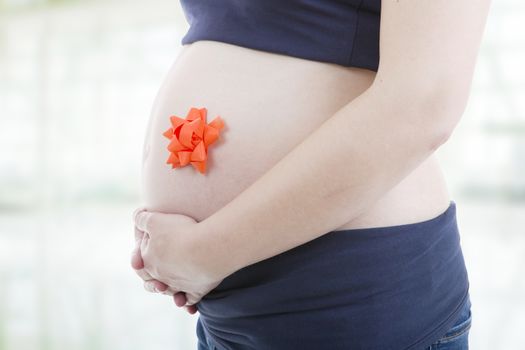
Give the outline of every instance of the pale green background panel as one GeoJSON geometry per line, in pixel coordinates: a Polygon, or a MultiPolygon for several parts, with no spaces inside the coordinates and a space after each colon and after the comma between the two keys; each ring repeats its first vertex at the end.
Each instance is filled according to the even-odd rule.
{"type": "MultiPolygon", "coordinates": [[[[196,349],[195,322],[198,315],[190,315],[175,306],[168,297],[145,292],[139,279],[129,267],[129,255],[133,245],[131,213],[140,203],[140,172],[143,138],[152,103],[164,75],[180,49],[180,40],[187,27],[178,1],[58,1],[0,0],[0,350],[135,350],[196,349]]],[[[493,0],[468,105],[463,118],[448,143],[438,150],[452,197],[456,202],[462,245],[470,276],[474,318],[470,338],[472,349],[512,349],[525,342],[525,209],[525,3],[517,0],[493,0]]]]}

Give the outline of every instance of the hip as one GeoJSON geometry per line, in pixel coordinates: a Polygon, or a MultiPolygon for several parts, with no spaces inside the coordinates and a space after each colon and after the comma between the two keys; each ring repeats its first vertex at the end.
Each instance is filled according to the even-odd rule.
{"type": "Polygon", "coordinates": [[[332,349],[420,349],[433,343],[452,325],[468,297],[469,282],[460,244],[460,239],[455,216],[455,204],[452,200],[446,211],[431,219],[416,223],[374,228],[351,229],[331,232],[290,250],[242,269],[229,276],[197,304],[203,328],[218,349],[317,349],[327,345],[332,349]]]}

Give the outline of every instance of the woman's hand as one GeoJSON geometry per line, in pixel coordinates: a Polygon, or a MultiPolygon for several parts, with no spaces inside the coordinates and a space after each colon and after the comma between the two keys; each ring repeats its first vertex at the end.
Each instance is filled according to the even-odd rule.
{"type": "MultiPolygon", "coordinates": [[[[138,276],[144,280],[144,287],[147,291],[160,293],[172,296],[176,305],[180,307],[184,306],[190,314],[194,314],[198,311],[195,305],[185,305],[187,301],[184,292],[177,292],[164,283],[153,278],[149,273],[144,270],[144,263],[140,252],[140,248],[144,232],[138,230],[136,225],[134,229],[135,233],[135,238],[136,244],[134,250],[132,251],[131,264],[138,276]]],[[[137,213],[136,209],[135,213],[137,213]]]]}
{"type": "Polygon", "coordinates": [[[205,295],[221,283],[225,276],[214,276],[200,267],[192,255],[192,235],[197,234],[196,228],[198,224],[193,218],[183,215],[151,212],[139,207],[134,213],[135,234],[136,246],[132,254],[131,265],[145,282],[144,286],[149,291],[172,295],[177,306],[186,305],[187,310],[192,314],[197,311],[195,304],[205,295]]]}

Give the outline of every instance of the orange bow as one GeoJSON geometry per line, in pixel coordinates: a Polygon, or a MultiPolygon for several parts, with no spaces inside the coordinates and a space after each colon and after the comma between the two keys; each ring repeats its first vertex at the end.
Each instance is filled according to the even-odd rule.
{"type": "Polygon", "coordinates": [[[207,109],[191,107],[185,119],[180,118],[176,116],[169,116],[172,126],[162,134],[171,141],[167,148],[171,154],[165,164],[172,164],[172,168],[182,167],[191,163],[195,169],[204,174],[206,170],[206,164],[208,147],[216,141],[219,137],[219,133],[224,126],[224,122],[220,116],[218,116],[208,124],[206,123],[207,109]]]}

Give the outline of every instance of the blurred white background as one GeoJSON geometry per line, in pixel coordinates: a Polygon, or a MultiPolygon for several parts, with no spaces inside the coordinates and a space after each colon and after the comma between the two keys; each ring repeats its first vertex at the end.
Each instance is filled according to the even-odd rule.
{"type": "MultiPolygon", "coordinates": [[[[195,323],[197,318],[176,307],[169,297],[144,291],[141,281],[129,266],[129,253],[134,246],[131,213],[140,203],[140,177],[142,145],[150,109],[160,83],[180,48],[180,39],[188,27],[178,1],[156,0],[86,1],[0,0],[0,350],[69,350],[196,349],[195,323]]],[[[438,150],[452,198],[456,203],[463,250],[470,276],[473,319],[470,340],[472,349],[515,349],[525,343],[525,148],[525,3],[517,0],[493,0],[467,110],[450,140],[438,150]]]]}

